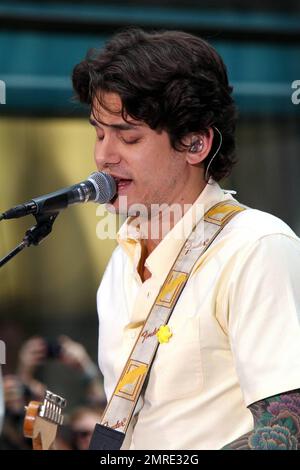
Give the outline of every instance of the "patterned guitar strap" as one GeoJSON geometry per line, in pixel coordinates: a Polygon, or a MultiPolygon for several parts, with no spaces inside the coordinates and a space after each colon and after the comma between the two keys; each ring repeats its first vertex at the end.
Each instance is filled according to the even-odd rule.
{"type": "Polygon", "coordinates": [[[163,333],[174,308],[196,264],[224,227],[236,215],[247,208],[231,199],[217,204],[210,208],[204,215],[200,221],[193,229],[183,246],[164,282],[148,315],[124,368],[109,402],[102,417],[100,424],[96,424],[90,444],[89,450],[119,450],[123,444],[124,438],[147,376],[159,345],[159,332],[163,333]],[[144,341],[145,331],[157,331],[158,334],[148,337],[147,341],[144,341]]]}

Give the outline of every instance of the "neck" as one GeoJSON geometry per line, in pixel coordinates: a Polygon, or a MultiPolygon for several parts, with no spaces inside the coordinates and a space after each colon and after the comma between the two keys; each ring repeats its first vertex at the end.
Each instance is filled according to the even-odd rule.
{"type": "Polygon", "coordinates": [[[178,198],[174,198],[172,202],[167,205],[161,210],[154,214],[148,219],[142,222],[142,229],[145,237],[143,241],[144,256],[146,259],[167,234],[185,214],[195,202],[207,184],[203,180],[201,185],[197,181],[197,185],[191,186],[187,185],[185,190],[183,190],[178,198]]]}

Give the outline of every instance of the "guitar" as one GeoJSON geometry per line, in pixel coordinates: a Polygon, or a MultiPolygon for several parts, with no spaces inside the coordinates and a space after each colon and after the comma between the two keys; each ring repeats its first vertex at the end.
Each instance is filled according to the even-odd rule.
{"type": "Polygon", "coordinates": [[[28,406],[25,407],[26,412],[24,420],[23,431],[24,436],[32,439],[33,449],[36,450],[49,450],[53,444],[56,437],[57,430],[57,426],[63,424],[63,416],[62,411],[66,404],[66,400],[63,398],[47,390],[43,402],[31,401],[28,406]]]}

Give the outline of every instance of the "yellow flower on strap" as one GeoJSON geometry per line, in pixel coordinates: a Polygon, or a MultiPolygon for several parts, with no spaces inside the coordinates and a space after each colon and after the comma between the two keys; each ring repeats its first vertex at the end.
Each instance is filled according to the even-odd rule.
{"type": "Polygon", "coordinates": [[[156,335],[160,344],[169,342],[169,340],[172,336],[172,333],[168,325],[161,325],[156,335]]]}

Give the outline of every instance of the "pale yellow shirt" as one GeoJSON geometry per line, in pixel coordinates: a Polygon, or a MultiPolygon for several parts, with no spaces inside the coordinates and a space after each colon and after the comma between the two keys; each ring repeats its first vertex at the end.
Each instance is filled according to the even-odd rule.
{"type": "MultiPolygon", "coordinates": [[[[196,266],[172,314],[169,323],[173,335],[169,342],[160,345],[151,370],[148,384],[144,396],[140,398],[132,424],[123,448],[138,449],[219,449],[253,428],[253,418],[247,406],[256,401],[289,390],[300,388],[300,241],[291,229],[281,220],[269,214],[253,209],[247,209],[234,217],[223,230],[196,266]]],[[[146,265],[153,276],[142,284],[137,268],[141,252],[138,234],[122,239],[127,222],[120,230],[119,245],[114,251],[99,288],[97,297],[99,317],[99,363],[103,374],[106,396],[110,398],[143,323],[183,243],[170,235],[183,223],[184,217],[146,259],[146,265]]],[[[217,183],[211,182],[202,192],[193,207],[203,205],[204,211],[218,202],[232,198],[229,194],[225,194],[217,183]]]]}

